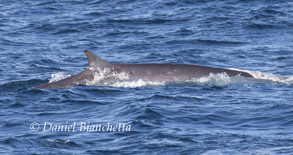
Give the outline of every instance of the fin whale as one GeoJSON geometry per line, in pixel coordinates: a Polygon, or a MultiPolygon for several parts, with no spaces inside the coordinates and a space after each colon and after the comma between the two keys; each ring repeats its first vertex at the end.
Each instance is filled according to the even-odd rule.
{"type": "Polygon", "coordinates": [[[241,76],[251,78],[254,76],[246,72],[239,71],[227,69],[217,68],[204,66],[184,64],[125,64],[111,63],[104,60],[100,58],[90,51],[88,50],[84,50],[89,62],[89,65],[86,70],[80,73],[64,79],[59,81],[49,83],[35,87],[35,88],[39,89],[58,88],[66,88],[78,85],[86,85],[87,81],[92,81],[96,72],[100,72],[102,70],[107,69],[108,73],[124,73],[130,79],[140,79],[154,81],[164,81],[168,82],[175,81],[183,81],[191,79],[209,75],[211,73],[225,73],[229,76],[241,76]]]}

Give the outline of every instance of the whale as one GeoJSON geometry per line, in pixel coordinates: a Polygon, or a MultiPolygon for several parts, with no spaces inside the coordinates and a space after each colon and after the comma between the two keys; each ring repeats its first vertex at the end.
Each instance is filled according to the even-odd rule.
{"type": "MultiPolygon", "coordinates": [[[[89,63],[87,69],[77,74],[59,81],[52,82],[34,87],[38,89],[61,88],[65,88],[72,87],[78,85],[87,85],[91,81],[95,80],[95,75],[100,75],[96,73],[103,73],[109,75],[113,75],[112,78],[115,79],[115,75],[123,74],[128,79],[139,79],[151,81],[156,81],[173,82],[190,80],[194,78],[198,78],[202,77],[207,76],[212,73],[216,74],[219,73],[223,73],[231,77],[236,76],[240,76],[248,78],[254,78],[252,75],[246,72],[242,71],[220,68],[204,66],[187,64],[157,64],[153,63],[147,64],[136,64],[116,63],[112,63],[102,59],[89,50],[84,50],[85,53],[88,59],[89,63]]],[[[111,76],[106,76],[110,79],[111,79],[111,76]]]]}

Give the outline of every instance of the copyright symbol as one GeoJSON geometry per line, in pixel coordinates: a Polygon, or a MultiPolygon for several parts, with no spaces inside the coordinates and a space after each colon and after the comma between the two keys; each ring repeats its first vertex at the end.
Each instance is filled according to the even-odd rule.
{"type": "Polygon", "coordinates": [[[36,122],[32,122],[34,123],[31,123],[30,127],[31,131],[38,131],[40,129],[40,125],[36,122]]]}

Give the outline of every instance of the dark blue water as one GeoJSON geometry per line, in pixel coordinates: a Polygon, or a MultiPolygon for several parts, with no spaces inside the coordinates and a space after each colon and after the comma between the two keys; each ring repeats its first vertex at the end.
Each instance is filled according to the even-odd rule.
{"type": "Polygon", "coordinates": [[[293,148],[293,28],[293,1],[246,1],[242,0],[232,1],[214,1],[170,0],[160,1],[116,0],[112,1],[96,0],[80,1],[62,0],[23,1],[11,0],[0,0],[0,154],[170,154],[293,154],[293,148]],[[128,63],[180,63],[246,70],[255,76],[255,80],[240,78],[231,78],[220,75],[212,75],[191,81],[167,84],[158,82],[139,81],[117,81],[116,83],[102,86],[80,86],[64,89],[37,90],[32,87],[63,77],[68,74],[77,74],[89,65],[83,51],[89,49],[104,59],[111,62],[128,63]],[[85,129],[86,125],[90,127],[104,127],[105,131],[85,129]],[[110,124],[113,128],[110,132],[110,124]]]}

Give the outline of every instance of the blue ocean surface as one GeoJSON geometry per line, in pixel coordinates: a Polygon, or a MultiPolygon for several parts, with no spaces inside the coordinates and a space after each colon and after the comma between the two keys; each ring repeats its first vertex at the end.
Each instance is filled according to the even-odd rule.
{"type": "Polygon", "coordinates": [[[0,150],[0,154],[200,154],[204,155],[225,154],[293,154],[293,1],[279,0],[227,0],[223,1],[217,0],[115,0],[111,1],[101,0],[33,0],[29,1],[9,0],[0,0],[0,150]],[[161,81],[127,80],[118,80],[98,86],[99,76],[95,77],[97,83],[67,88],[39,90],[32,87],[59,80],[78,73],[87,68],[89,62],[83,52],[86,48],[105,60],[118,63],[158,63],[191,64],[243,70],[253,75],[254,79],[239,77],[229,77],[222,74],[215,74],[182,82],[166,83],[161,81]]]}

